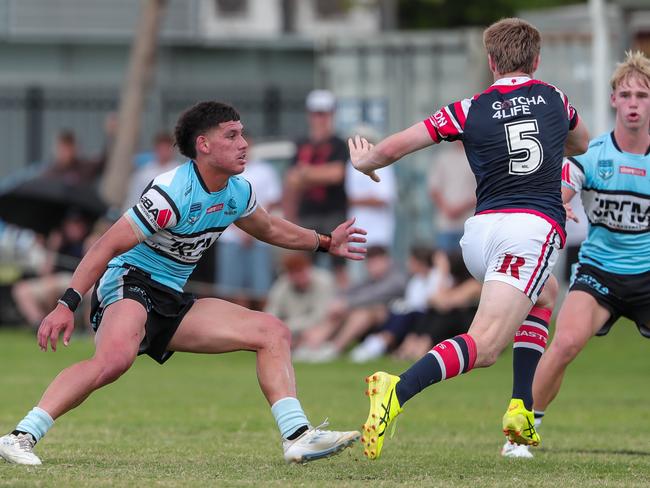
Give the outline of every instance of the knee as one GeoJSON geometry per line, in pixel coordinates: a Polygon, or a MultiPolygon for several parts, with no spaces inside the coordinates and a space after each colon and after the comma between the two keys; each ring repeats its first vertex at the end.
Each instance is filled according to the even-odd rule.
{"type": "Polygon", "coordinates": [[[281,320],[274,316],[269,314],[263,314],[263,320],[262,325],[264,333],[261,335],[265,340],[263,346],[271,344],[275,345],[280,344],[290,348],[292,335],[289,329],[281,320]]]}
{"type": "Polygon", "coordinates": [[[475,365],[475,367],[488,367],[494,365],[503,349],[497,347],[494,340],[483,340],[484,338],[478,335],[473,337],[476,344],[476,351],[477,355],[475,365]]]}
{"type": "Polygon", "coordinates": [[[475,367],[487,367],[491,366],[496,363],[501,351],[489,346],[482,349],[477,349],[477,357],[475,367]]]}
{"type": "Polygon", "coordinates": [[[102,358],[95,358],[94,360],[98,366],[98,373],[97,380],[98,386],[103,386],[111,383],[115,381],[130,368],[134,359],[125,355],[116,355],[102,358]]]}
{"type": "Polygon", "coordinates": [[[555,362],[566,365],[572,361],[578,354],[581,350],[583,346],[580,342],[571,336],[563,335],[556,335],[549,348],[549,353],[553,355],[555,359],[555,362]]]}

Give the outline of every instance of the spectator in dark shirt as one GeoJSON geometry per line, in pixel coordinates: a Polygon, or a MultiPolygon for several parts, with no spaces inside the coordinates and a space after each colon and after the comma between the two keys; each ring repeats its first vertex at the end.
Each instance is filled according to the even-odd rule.
{"type": "MultiPolygon", "coordinates": [[[[315,90],[310,92],[306,100],[306,105],[308,116],[309,133],[307,138],[297,142],[297,149],[291,166],[285,174],[283,208],[286,218],[309,228],[314,228],[320,232],[327,232],[346,218],[347,200],[344,186],[345,164],[349,157],[346,143],[334,133],[334,116],[336,101],[334,95],[326,90],[315,90]]],[[[335,260],[334,265],[339,285],[345,285],[344,260],[335,260]]]]}
{"type": "Polygon", "coordinates": [[[70,185],[79,185],[93,183],[98,175],[96,165],[91,164],[81,159],[78,152],[78,148],[76,138],[73,132],[68,130],[63,130],[57,137],[54,152],[54,158],[44,171],[43,176],[47,178],[58,179],[70,185]]]}

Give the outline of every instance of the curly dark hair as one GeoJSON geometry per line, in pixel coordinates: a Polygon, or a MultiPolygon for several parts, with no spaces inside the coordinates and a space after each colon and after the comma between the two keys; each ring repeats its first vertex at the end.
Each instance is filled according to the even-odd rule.
{"type": "Polygon", "coordinates": [[[176,144],[181,154],[193,160],[196,156],[196,151],[195,142],[197,137],[209,130],[216,127],[223,122],[236,121],[240,121],[240,116],[236,109],[226,104],[214,101],[204,101],[196,104],[183,112],[178,119],[174,132],[176,144]]]}

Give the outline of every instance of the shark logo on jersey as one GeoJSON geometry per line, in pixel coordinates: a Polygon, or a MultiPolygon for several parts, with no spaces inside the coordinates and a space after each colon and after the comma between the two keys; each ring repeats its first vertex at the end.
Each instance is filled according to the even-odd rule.
{"type": "Polygon", "coordinates": [[[613,176],[614,172],[613,165],[613,160],[607,159],[609,160],[598,160],[598,176],[605,180],[609,179],[613,176]]]}

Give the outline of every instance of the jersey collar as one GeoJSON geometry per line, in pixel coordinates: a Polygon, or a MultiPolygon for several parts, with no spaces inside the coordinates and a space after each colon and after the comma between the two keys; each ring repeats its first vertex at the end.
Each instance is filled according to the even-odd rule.
{"type": "Polygon", "coordinates": [[[502,78],[494,82],[491,86],[513,86],[522,84],[531,81],[531,77],[527,76],[516,76],[510,77],[502,78]]]}
{"type": "MultiPolygon", "coordinates": [[[[614,131],[611,131],[611,140],[616,150],[617,150],[622,153],[624,153],[619,146],[615,138],[615,136],[614,131]]],[[[650,153],[650,146],[649,146],[646,151],[644,155],[644,156],[648,156],[650,153]]]]}

